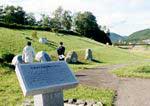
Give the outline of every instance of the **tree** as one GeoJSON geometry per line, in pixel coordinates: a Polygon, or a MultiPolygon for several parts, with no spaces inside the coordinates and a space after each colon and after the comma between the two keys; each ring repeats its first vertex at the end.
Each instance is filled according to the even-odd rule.
{"type": "Polygon", "coordinates": [[[52,24],[51,26],[54,28],[62,29],[62,20],[63,10],[61,6],[60,6],[53,12],[53,16],[54,16],[51,21],[51,25],[52,24]],[[55,24],[57,25],[54,25],[55,24]]]}
{"type": "Polygon", "coordinates": [[[42,20],[41,18],[42,26],[50,26],[50,17],[48,15],[42,14],[42,20]]]}
{"type": "Polygon", "coordinates": [[[51,22],[50,20],[51,26],[52,28],[61,29],[70,30],[72,25],[72,19],[71,12],[69,11],[64,11],[62,7],[58,7],[53,13],[53,17],[54,16],[51,20],[51,22]]]}
{"type": "Polygon", "coordinates": [[[0,21],[3,21],[3,14],[4,16],[3,11],[3,6],[0,6],[0,21]]]}
{"type": "Polygon", "coordinates": [[[80,12],[76,14],[74,18],[74,23],[75,31],[76,31],[82,35],[87,37],[90,38],[94,39],[95,40],[103,43],[107,43],[111,44],[111,42],[109,38],[106,33],[102,31],[99,29],[99,25],[97,24],[96,17],[90,12],[86,12],[82,13],[80,12]]]}
{"type": "Polygon", "coordinates": [[[40,26],[42,26],[42,20],[38,20],[35,25],[40,26]]]}
{"type": "Polygon", "coordinates": [[[36,24],[36,20],[33,13],[29,13],[25,15],[25,24],[27,25],[31,25],[32,26],[36,24]]]}
{"type": "Polygon", "coordinates": [[[63,11],[63,9],[60,5],[53,13],[55,19],[56,19],[61,22],[63,11]]]}
{"type": "Polygon", "coordinates": [[[97,30],[98,29],[98,25],[96,21],[96,17],[90,12],[86,12],[82,13],[78,12],[80,13],[77,13],[74,20],[75,26],[75,30],[79,33],[85,36],[93,38],[93,35],[96,29],[97,30]]]}
{"type": "Polygon", "coordinates": [[[15,14],[14,16],[15,12],[15,7],[13,6],[6,6],[8,7],[4,8],[4,22],[9,23],[13,23],[17,20],[15,20],[15,14]]]}
{"type": "Polygon", "coordinates": [[[9,23],[25,24],[25,12],[22,8],[22,7],[17,6],[19,7],[10,6],[6,6],[8,7],[4,8],[4,22],[9,23]]]}
{"type": "Polygon", "coordinates": [[[50,23],[51,28],[59,30],[57,29],[61,29],[61,23],[55,18],[51,18],[50,23]]]}
{"type": "Polygon", "coordinates": [[[62,15],[62,22],[61,22],[64,29],[69,30],[71,29],[72,23],[72,19],[71,12],[69,11],[64,11],[64,13],[62,15]]]}

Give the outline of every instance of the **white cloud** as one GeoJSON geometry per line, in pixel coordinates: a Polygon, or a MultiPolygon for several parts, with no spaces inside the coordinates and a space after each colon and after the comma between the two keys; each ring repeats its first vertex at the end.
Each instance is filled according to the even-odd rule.
{"type": "Polygon", "coordinates": [[[150,27],[150,20],[149,22],[150,16],[149,12],[150,8],[150,1],[148,0],[118,0],[120,1],[114,0],[1,0],[0,3],[1,4],[8,5],[6,4],[13,5],[19,5],[23,7],[25,11],[35,13],[37,17],[38,16],[42,13],[47,14],[51,14],[58,6],[62,6],[65,9],[73,11],[71,12],[84,11],[91,11],[97,18],[98,23],[104,25],[108,25],[106,26],[110,27],[111,31],[115,31],[115,32],[123,35],[127,35],[132,33],[133,32],[141,29],[150,27]]]}

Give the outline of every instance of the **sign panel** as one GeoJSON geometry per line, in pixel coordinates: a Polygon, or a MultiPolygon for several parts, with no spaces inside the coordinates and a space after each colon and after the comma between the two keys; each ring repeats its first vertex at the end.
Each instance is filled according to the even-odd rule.
{"type": "Polygon", "coordinates": [[[48,93],[52,92],[56,92],[60,90],[66,89],[74,87],[78,84],[78,82],[74,75],[69,68],[66,62],[62,61],[58,61],[56,62],[50,62],[42,63],[24,64],[20,64],[16,66],[16,70],[15,70],[21,87],[25,96],[32,95],[48,93]]]}

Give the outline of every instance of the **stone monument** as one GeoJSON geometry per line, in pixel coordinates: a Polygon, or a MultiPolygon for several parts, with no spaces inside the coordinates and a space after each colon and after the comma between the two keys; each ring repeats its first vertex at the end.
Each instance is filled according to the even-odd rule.
{"type": "Polygon", "coordinates": [[[92,50],[90,49],[86,49],[85,55],[85,59],[88,60],[92,60],[93,59],[92,50]]]}
{"type": "Polygon", "coordinates": [[[40,37],[39,42],[43,44],[49,43],[48,42],[47,38],[41,38],[40,37]]]}
{"type": "Polygon", "coordinates": [[[30,95],[34,96],[34,105],[37,106],[64,106],[63,97],[63,90],[75,87],[78,85],[78,81],[77,80],[65,61],[59,61],[55,62],[38,63],[28,64],[18,64],[15,69],[16,73],[18,79],[23,92],[24,96],[30,96],[30,95]]]}
{"type": "Polygon", "coordinates": [[[77,63],[78,61],[78,56],[76,52],[74,51],[70,51],[69,53],[68,51],[66,58],[65,57],[66,62],[71,63],[77,63]]]}
{"type": "Polygon", "coordinates": [[[12,63],[11,64],[15,66],[18,64],[19,64],[23,63],[22,56],[23,55],[17,55],[12,59],[12,63]]]}
{"type": "Polygon", "coordinates": [[[37,53],[35,57],[35,60],[42,62],[46,62],[51,61],[51,57],[48,55],[49,54],[43,51],[41,51],[37,53]]]}

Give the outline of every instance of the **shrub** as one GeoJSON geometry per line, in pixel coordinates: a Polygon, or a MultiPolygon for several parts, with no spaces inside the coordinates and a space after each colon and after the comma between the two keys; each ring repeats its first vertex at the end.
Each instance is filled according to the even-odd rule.
{"type": "Polygon", "coordinates": [[[58,34],[58,29],[57,28],[53,28],[52,27],[51,32],[56,33],[57,36],[58,34]]]}
{"type": "Polygon", "coordinates": [[[59,32],[58,31],[58,29],[56,28],[52,28],[51,31],[55,33],[59,32]]]}
{"type": "Polygon", "coordinates": [[[58,34],[59,33],[73,35],[80,35],[76,32],[67,30],[55,28],[53,28],[42,26],[36,26],[22,25],[14,23],[15,24],[10,24],[2,22],[0,22],[0,27],[3,27],[13,29],[21,29],[34,30],[50,31],[55,33],[58,34]]]}
{"type": "Polygon", "coordinates": [[[25,37],[25,39],[29,40],[33,40],[29,37],[25,37]]]}
{"type": "Polygon", "coordinates": [[[77,32],[66,30],[61,29],[57,31],[60,33],[72,35],[79,35],[77,32]]]}
{"type": "Polygon", "coordinates": [[[35,30],[49,31],[52,29],[49,27],[35,26],[24,25],[13,23],[14,24],[9,24],[2,22],[0,22],[0,27],[3,27],[13,29],[22,29],[35,30]]]}
{"type": "Polygon", "coordinates": [[[1,57],[0,60],[0,64],[4,63],[4,61],[1,57]]]}
{"type": "Polygon", "coordinates": [[[10,63],[15,55],[11,53],[4,53],[6,54],[2,54],[2,58],[5,62],[10,63]]]}
{"type": "Polygon", "coordinates": [[[37,34],[36,30],[35,32],[34,30],[32,33],[32,38],[34,39],[38,39],[37,34]]]}

